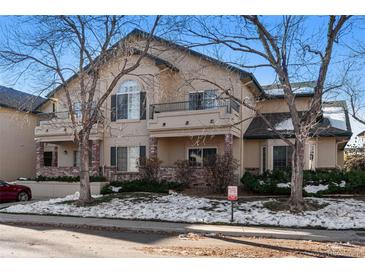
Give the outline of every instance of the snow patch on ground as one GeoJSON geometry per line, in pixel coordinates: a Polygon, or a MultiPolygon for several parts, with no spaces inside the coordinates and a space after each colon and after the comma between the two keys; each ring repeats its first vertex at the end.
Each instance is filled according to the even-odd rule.
{"type": "Polygon", "coordinates": [[[289,182],[285,183],[278,183],[277,186],[279,188],[289,188],[291,185],[291,183],[289,182]]]}
{"type": "Polygon", "coordinates": [[[346,187],[346,181],[341,181],[341,183],[339,184],[336,185],[342,188],[346,187]]]}
{"type": "Polygon", "coordinates": [[[121,188],[122,190],[122,187],[117,187],[111,186],[110,188],[112,192],[118,193],[121,188]]]}
{"type": "MultiPolygon", "coordinates": [[[[75,200],[80,196],[77,193],[63,198],[54,199],[22,205],[16,205],[0,210],[0,212],[15,213],[46,214],[63,215],[87,217],[99,217],[147,220],[157,220],[194,223],[229,223],[230,217],[230,202],[223,200],[210,199],[194,197],[179,194],[161,195],[153,194],[147,199],[137,197],[115,198],[110,201],[87,207],[80,207],[73,204],[65,204],[60,202],[75,200]]],[[[276,201],[272,199],[263,201],[237,202],[235,205],[235,223],[245,225],[267,225],[293,227],[320,227],[332,229],[344,229],[365,228],[365,202],[360,200],[350,199],[306,198],[307,200],[316,202],[326,206],[316,211],[307,211],[299,214],[295,214],[288,211],[272,211],[263,206],[266,201],[276,201]]]]}
{"type": "Polygon", "coordinates": [[[324,185],[320,184],[318,185],[306,185],[304,188],[304,190],[308,193],[318,193],[319,191],[323,191],[328,189],[328,185],[324,185]]]}
{"type": "Polygon", "coordinates": [[[292,122],[292,118],[288,118],[288,119],[282,121],[276,125],[275,124],[275,129],[278,130],[294,130],[293,124],[292,122]]]}
{"type": "Polygon", "coordinates": [[[326,106],[328,107],[323,107],[323,117],[329,119],[331,126],[342,130],[347,130],[346,118],[345,111],[343,107],[332,107],[326,106]]]}

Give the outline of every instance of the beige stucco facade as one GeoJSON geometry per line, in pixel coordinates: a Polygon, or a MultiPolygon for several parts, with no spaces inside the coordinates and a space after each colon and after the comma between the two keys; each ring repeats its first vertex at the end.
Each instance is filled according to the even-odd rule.
{"type": "Polygon", "coordinates": [[[20,177],[31,177],[35,175],[35,164],[36,160],[35,145],[35,132],[34,130],[37,125],[37,119],[36,115],[15,110],[10,108],[0,107],[0,179],[7,180],[14,180],[20,177]]]}
{"type": "MultiPolygon", "coordinates": [[[[224,153],[226,136],[233,135],[232,154],[239,164],[237,174],[242,175],[244,171],[254,169],[259,171],[262,167],[261,147],[267,147],[267,168],[272,170],[272,148],[276,145],[283,145],[281,140],[266,139],[262,140],[245,140],[243,136],[254,116],[253,111],[240,105],[236,110],[230,105],[219,106],[207,109],[191,110],[183,105],[189,101],[189,93],[207,90],[215,90],[217,95],[224,99],[223,90],[229,90],[238,100],[245,100],[259,107],[262,113],[288,112],[287,105],[283,99],[256,102],[254,98],[258,91],[253,87],[251,82],[244,79],[237,73],[215,63],[172,47],[168,47],[156,41],[149,53],[174,65],[175,70],[165,66],[157,65],[153,58],[145,57],[138,68],[130,75],[123,76],[103,106],[104,115],[106,119],[102,125],[96,125],[90,139],[100,142],[100,170],[111,167],[111,147],[145,147],[149,157],[149,147],[151,138],[157,139],[157,156],[162,162],[162,166],[173,166],[177,160],[188,160],[188,148],[216,148],[218,154],[224,153]],[[127,80],[136,81],[140,87],[142,92],[146,92],[146,119],[121,119],[111,122],[111,96],[117,95],[120,87],[127,80]],[[183,109],[177,109],[169,111],[153,112],[153,104],[173,103],[169,106],[183,106],[183,109]]],[[[72,133],[68,125],[67,119],[44,121],[35,129],[37,142],[47,143],[57,147],[58,167],[70,167],[74,166],[73,151],[77,150],[76,146],[72,144],[72,133]]],[[[309,141],[306,147],[306,168],[330,168],[343,167],[343,153],[338,149],[335,137],[328,137],[309,141]],[[309,161],[309,147],[312,143],[315,147],[315,158],[309,161]]],[[[121,65],[121,59],[115,58],[103,68],[98,89],[101,96],[121,65]]],[[[41,107],[40,111],[50,113],[55,108],[57,112],[67,112],[65,94],[61,90],[52,95],[51,99],[41,107]]],[[[76,79],[69,83],[69,90],[72,90],[72,100],[76,102],[80,99],[76,79]]],[[[305,110],[310,100],[306,97],[296,99],[298,110],[305,110]]],[[[129,61],[133,63],[139,56],[132,56],[129,61]]]]}

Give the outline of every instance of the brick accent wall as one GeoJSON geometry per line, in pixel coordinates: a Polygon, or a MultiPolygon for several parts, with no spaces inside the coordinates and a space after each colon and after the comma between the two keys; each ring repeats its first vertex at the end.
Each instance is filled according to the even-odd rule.
{"type": "Polygon", "coordinates": [[[42,142],[36,142],[36,174],[39,175],[40,169],[44,167],[44,143],[42,142]]]}
{"type": "Polygon", "coordinates": [[[231,134],[225,134],[224,141],[224,153],[227,153],[232,154],[233,152],[233,135],[231,134]]]}
{"type": "Polygon", "coordinates": [[[67,176],[79,176],[79,171],[80,173],[79,167],[51,167],[47,166],[49,167],[43,167],[37,170],[37,175],[47,176],[48,177],[67,176]]]}
{"type": "Polygon", "coordinates": [[[158,139],[154,137],[150,137],[149,140],[149,158],[153,158],[158,156],[158,139]]]}
{"type": "Polygon", "coordinates": [[[98,140],[93,140],[92,143],[92,155],[91,153],[92,158],[91,175],[96,176],[100,174],[100,141],[98,140]]]}
{"type": "MultiPolygon", "coordinates": [[[[191,181],[189,187],[190,187],[196,190],[200,190],[209,192],[212,186],[209,182],[207,182],[205,178],[204,169],[198,167],[194,168],[191,174],[191,181]]],[[[140,174],[137,172],[117,172],[115,167],[104,167],[104,175],[111,181],[123,181],[136,180],[140,179],[140,174]]],[[[177,181],[176,174],[176,167],[161,167],[159,174],[159,179],[169,181],[177,181]]]]}

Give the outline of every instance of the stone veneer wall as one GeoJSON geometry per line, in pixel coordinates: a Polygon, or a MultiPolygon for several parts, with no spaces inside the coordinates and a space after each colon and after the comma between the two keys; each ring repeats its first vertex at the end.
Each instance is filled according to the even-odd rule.
{"type": "MultiPolygon", "coordinates": [[[[48,176],[46,177],[67,176],[79,176],[79,167],[48,167],[43,167],[37,170],[37,175],[48,176]]],[[[105,167],[103,171],[104,176],[108,178],[108,180],[113,181],[123,181],[136,180],[140,178],[140,174],[137,172],[128,172],[118,173],[115,167],[105,167]]],[[[203,168],[194,168],[191,174],[191,178],[190,187],[199,190],[209,190],[212,186],[210,183],[206,181],[203,168]]],[[[176,174],[176,167],[161,167],[159,175],[160,180],[173,181],[177,181],[176,174]]],[[[90,170],[90,175],[92,175],[92,170],[90,170]]]]}
{"type": "MultiPolygon", "coordinates": [[[[112,181],[122,181],[135,180],[140,179],[140,174],[137,172],[125,172],[121,173],[116,172],[115,167],[104,167],[104,175],[112,181]]],[[[212,185],[208,182],[206,182],[204,174],[204,168],[194,168],[194,169],[191,175],[191,180],[190,187],[197,189],[204,189],[211,188],[212,185]]],[[[169,181],[177,181],[176,174],[176,167],[161,167],[159,174],[159,179],[169,181]]]]}
{"type": "Polygon", "coordinates": [[[79,173],[80,171],[78,167],[57,167],[45,166],[47,167],[42,167],[38,169],[37,170],[37,175],[47,176],[48,177],[67,176],[79,176],[79,173]]]}

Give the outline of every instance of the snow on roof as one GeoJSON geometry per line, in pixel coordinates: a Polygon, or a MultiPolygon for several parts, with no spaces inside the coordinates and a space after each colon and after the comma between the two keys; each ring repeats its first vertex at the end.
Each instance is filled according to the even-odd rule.
{"type": "Polygon", "coordinates": [[[275,129],[278,130],[294,130],[293,124],[292,122],[292,118],[287,118],[289,119],[286,119],[275,125],[275,129]]]}
{"type": "MultiPolygon", "coordinates": [[[[313,93],[313,88],[311,87],[301,87],[297,88],[293,88],[293,93],[296,94],[309,94],[313,93]]],[[[265,93],[271,96],[282,95],[284,95],[284,92],[282,88],[273,88],[269,89],[265,89],[265,93]]]]}
{"type": "Polygon", "coordinates": [[[331,126],[335,128],[341,129],[346,131],[347,129],[346,117],[345,110],[343,107],[335,106],[324,106],[323,109],[323,117],[329,119],[331,126]]]}

